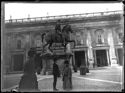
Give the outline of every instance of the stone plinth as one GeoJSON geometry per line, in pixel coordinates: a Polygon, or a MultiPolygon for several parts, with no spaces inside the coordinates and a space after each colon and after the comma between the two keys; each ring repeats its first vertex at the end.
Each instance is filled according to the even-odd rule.
{"type": "MultiPolygon", "coordinates": [[[[70,57],[71,59],[72,53],[63,53],[65,52],[61,53],[55,53],[45,52],[47,53],[42,53],[41,56],[42,60],[43,68],[41,72],[42,75],[51,74],[52,74],[51,71],[52,69],[47,68],[48,65],[47,66],[47,62],[50,60],[54,60],[52,59],[56,58],[59,60],[59,59],[69,60],[70,57]]],[[[59,65],[59,67],[60,71],[62,68],[60,68],[62,66],[59,65]]],[[[59,63],[57,64],[62,64],[62,63],[63,62],[59,63]]],[[[48,64],[50,65],[51,65],[53,64],[48,64]]],[[[59,61],[59,62],[60,62],[61,61],[59,61]]]]}

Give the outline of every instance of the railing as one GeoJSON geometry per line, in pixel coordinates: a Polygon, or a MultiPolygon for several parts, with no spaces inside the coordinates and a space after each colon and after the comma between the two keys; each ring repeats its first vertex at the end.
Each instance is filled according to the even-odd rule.
{"type": "Polygon", "coordinates": [[[90,17],[101,16],[111,15],[118,14],[122,14],[123,13],[122,10],[116,10],[118,11],[114,11],[100,12],[90,13],[76,14],[66,15],[52,16],[40,17],[30,18],[16,19],[5,20],[5,23],[18,23],[31,22],[38,22],[45,21],[49,20],[47,21],[52,20],[61,19],[74,18],[90,17]]]}

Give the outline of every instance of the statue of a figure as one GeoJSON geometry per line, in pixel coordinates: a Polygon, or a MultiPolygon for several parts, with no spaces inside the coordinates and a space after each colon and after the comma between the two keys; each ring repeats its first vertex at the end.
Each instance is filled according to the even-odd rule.
{"type": "Polygon", "coordinates": [[[62,36],[61,23],[59,19],[56,24],[55,29],[56,34],[60,36],[62,40],[63,37],[62,36]]]}
{"type": "Polygon", "coordinates": [[[48,48],[51,52],[52,52],[52,51],[51,47],[53,43],[61,43],[65,48],[66,51],[66,46],[69,42],[73,42],[74,44],[74,48],[75,46],[75,40],[70,40],[70,33],[73,33],[73,31],[71,27],[68,23],[65,25],[64,26],[61,30],[61,27],[60,20],[58,20],[56,26],[55,27],[55,31],[53,32],[54,31],[50,31],[46,33],[42,33],[41,36],[42,42],[46,41],[44,42],[46,42],[43,46],[43,51],[44,49],[47,45],[49,45],[48,48]]]}

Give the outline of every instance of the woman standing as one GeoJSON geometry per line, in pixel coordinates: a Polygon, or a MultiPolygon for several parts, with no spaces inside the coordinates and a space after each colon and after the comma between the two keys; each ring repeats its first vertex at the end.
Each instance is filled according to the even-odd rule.
{"type": "Polygon", "coordinates": [[[36,52],[35,54],[35,50],[30,49],[30,51],[28,53],[28,57],[29,57],[24,66],[24,72],[23,76],[22,76],[20,81],[19,84],[19,91],[24,92],[29,92],[38,91],[38,85],[36,73],[35,68],[34,59],[36,52]]]}
{"type": "Polygon", "coordinates": [[[63,88],[64,90],[68,90],[72,89],[72,73],[71,69],[69,65],[69,61],[65,61],[64,63],[65,65],[63,69],[63,79],[62,77],[63,83],[63,88]]]}

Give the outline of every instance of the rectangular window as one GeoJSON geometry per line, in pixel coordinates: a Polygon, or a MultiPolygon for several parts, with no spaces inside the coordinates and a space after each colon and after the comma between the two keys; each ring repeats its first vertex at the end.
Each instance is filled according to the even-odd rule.
{"type": "Polygon", "coordinates": [[[14,71],[22,71],[23,69],[24,57],[24,55],[22,54],[15,54],[11,56],[13,57],[12,58],[13,68],[12,66],[13,70],[14,71]]]}

